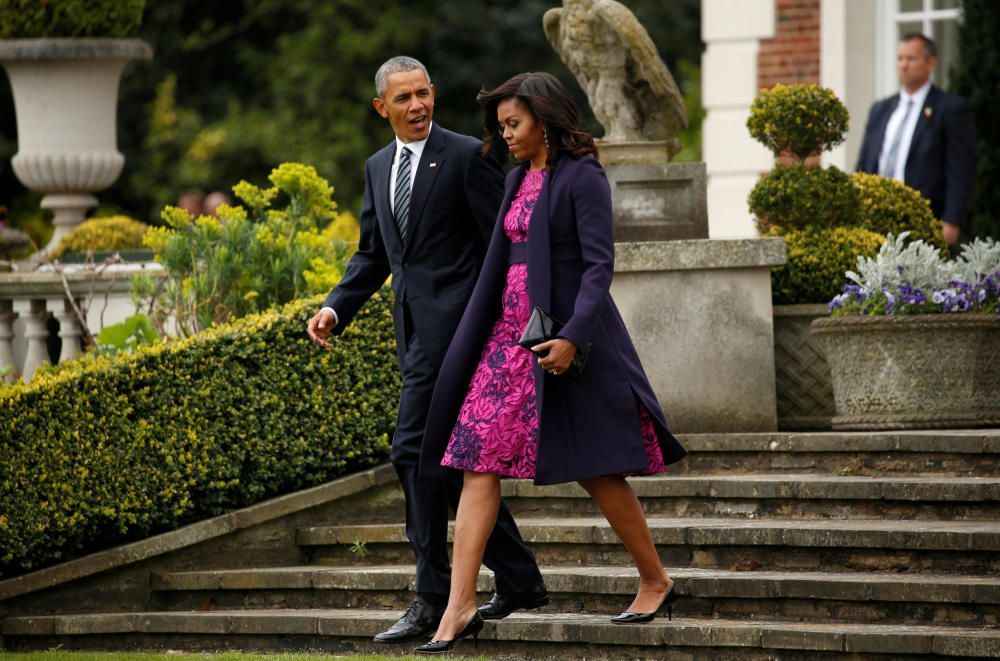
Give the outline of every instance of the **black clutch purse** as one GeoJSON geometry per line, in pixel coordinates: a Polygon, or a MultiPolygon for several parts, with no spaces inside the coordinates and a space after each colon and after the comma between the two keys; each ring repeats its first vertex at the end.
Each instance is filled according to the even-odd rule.
{"type": "MultiPolygon", "coordinates": [[[[534,307],[528,322],[518,344],[527,349],[547,341],[557,338],[563,324],[539,307],[534,307]]],[[[569,367],[565,373],[571,377],[576,378],[582,374],[588,360],[591,347],[588,343],[587,348],[579,348],[573,358],[569,367]]],[[[539,356],[545,356],[542,352],[539,356]]]]}

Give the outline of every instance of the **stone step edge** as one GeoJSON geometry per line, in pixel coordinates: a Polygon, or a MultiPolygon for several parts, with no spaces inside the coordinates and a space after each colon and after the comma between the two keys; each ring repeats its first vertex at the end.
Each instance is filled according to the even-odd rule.
{"type": "MultiPolygon", "coordinates": [[[[708,569],[668,568],[681,597],[773,599],[807,599],[935,603],[1000,604],[1000,577],[973,577],[939,574],[893,574],[869,572],[846,573],[712,570],[708,569]]],[[[165,592],[240,590],[296,590],[415,591],[415,567],[411,565],[393,565],[373,567],[327,567],[307,565],[295,567],[155,573],[151,576],[151,589],[165,592]]],[[[603,566],[541,567],[549,593],[585,593],[629,596],[633,594],[638,576],[635,569],[603,566]]],[[[487,594],[494,589],[493,574],[485,569],[480,572],[477,589],[487,594]]]]}
{"type": "MultiPolygon", "coordinates": [[[[922,502],[969,502],[1000,501],[1000,477],[869,477],[782,473],[778,474],[747,474],[732,476],[702,475],[669,475],[628,479],[634,490],[640,498],[688,497],[760,499],[871,500],[922,502]]],[[[531,480],[503,480],[502,495],[507,498],[589,498],[587,492],[576,483],[548,486],[535,486],[531,480]]]]}
{"type": "MultiPolygon", "coordinates": [[[[1000,658],[1000,630],[904,625],[809,624],[760,621],[714,620],[692,618],[660,619],[640,627],[611,625],[606,615],[539,614],[515,614],[499,622],[488,622],[480,637],[487,640],[527,642],[584,643],[609,646],[671,646],[782,649],[859,653],[930,654],[1000,658]]],[[[6,637],[127,634],[210,635],[279,635],[371,637],[397,620],[398,612],[355,609],[271,610],[249,611],[114,613],[6,618],[0,622],[0,634],[6,637]]]]}
{"type": "Polygon", "coordinates": [[[95,553],[16,577],[0,581],[0,602],[15,597],[152,558],[280,518],[293,513],[322,505],[398,479],[392,465],[384,464],[379,466],[343,477],[317,486],[273,498],[260,503],[141,540],[95,553]]]}
{"type": "Polygon", "coordinates": [[[678,438],[690,453],[731,452],[814,453],[897,452],[927,453],[1000,454],[1000,429],[966,430],[872,432],[745,433],[677,434],[678,438]]]}
{"type": "MultiPolygon", "coordinates": [[[[829,548],[882,548],[923,550],[1000,551],[1000,522],[970,521],[935,521],[868,519],[842,520],[679,518],[651,516],[647,519],[654,542],[659,545],[760,546],[818,547],[829,548]]],[[[606,519],[595,517],[547,518],[520,517],[517,523],[523,538],[529,543],[596,544],[621,544],[606,519]]],[[[309,527],[296,530],[296,543],[302,547],[354,544],[360,542],[368,544],[394,544],[407,543],[404,523],[309,527]]],[[[450,522],[448,538],[452,540],[454,524],[450,522]]]]}

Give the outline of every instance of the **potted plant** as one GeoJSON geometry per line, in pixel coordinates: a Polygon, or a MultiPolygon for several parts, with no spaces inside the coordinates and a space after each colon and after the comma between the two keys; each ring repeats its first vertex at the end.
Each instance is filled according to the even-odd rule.
{"type": "Polygon", "coordinates": [[[145,248],[143,240],[151,226],[123,215],[116,215],[89,219],[69,232],[50,253],[50,257],[57,258],[64,263],[77,263],[89,261],[100,262],[116,256],[128,261],[153,261],[153,252],[145,248]]]}
{"type": "Polygon", "coordinates": [[[49,245],[54,246],[75,226],[84,220],[86,210],[98,204],[94,193],[106,189],[120,176],[125,157],[116,148],[116,105],[121,72],[130,60],[152,58],[152,49],[143,41],[124,38],[137,32],[146,0],[62,0],[39,3],[35,0],[11,0],[0,5],[0,62],[8,73],[14,97],[19,149],[11,161],[16,176],[27,188],[44,193],[41,206],[54,212],[55,232],[49,245]]]}
{"type": "Polygon", "coordinates": [[[938,249],[920,240],[906,244],[907,232],[896,237],[890,235],[875,258],[857,257],[857,272],[847,272],[848,284],[831,302],[832,317],[813,321],[813,332],[823,342],[832,373],[837,415],[833,419],[834,429],[964,428],[1000,425],[1000,301],[1000,243],[978,239],[965,247],[956,261],[945,261],[938,249]]]}
{"type": "Polygon", "coordinates": [[[853,266],[857,255],[873,256],[889,232],[912,231],[915,237],[945,247],[929,204],[915,191],[893,180],[873,175],[847,174],[835,167],[819,168],[819,154],[843,141],[849,122],[847,110],[831,90],[812,85],[778,85],[762,92],[754,102],[746,125],[752,136],[775,153],[776,167],[755,185],[747,201],[763,234],[785,238],[788,261],[772,270],[776,380],[779,427],[783,429],[828,429],[835,412],[833,389],[823,347],[812,335],[811,322],[829,314],[826,304],[841,289],[843,273],[853,266]]]}

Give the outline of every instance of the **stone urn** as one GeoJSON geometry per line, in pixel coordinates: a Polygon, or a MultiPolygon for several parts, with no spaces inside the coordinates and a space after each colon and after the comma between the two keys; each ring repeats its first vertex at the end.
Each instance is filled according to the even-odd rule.
{"type": "Polygon", "coordinates": [[[944,314],[830,318],[813,321],[813,332],[824,345],[831,372],[836,410],[832,425],[835,430],[863,430],[992,427],[1000,425],[1000,314],[944,314]]]}
{"type": "Polygon", "coordinates": [[[116,109],[120,77],[125,65],[133,59],[151,59],[153,50],[144,41],[129,39],[98,39],[58,38],[0,40],[0,62],[7,71],[14,98],[18,137],[18,150],[11,161],[16,176],[27,188],[45,194],[40,207],[53,211],[55,231],[49,245],[54,246],[74,227],[85,219],[86,210],[99,203],[94,194],[111,186],[119,178],[125,159],[116,147],[116,109]]]}

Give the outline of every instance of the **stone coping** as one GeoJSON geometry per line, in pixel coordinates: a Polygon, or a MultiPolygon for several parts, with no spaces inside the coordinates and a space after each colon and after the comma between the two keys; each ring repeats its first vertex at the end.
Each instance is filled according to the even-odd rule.
{"type": "Polygon", "coordinates": [[[395,481],[397,477],[391,465],[386,464],[314,487],[268,500],[251,506],[135,542],[96,553],[0,582],[0,601],[159,556],[283,517],[293,513],[325,504],[370,488],[395,481]]]}
{"type": "MultiPolygon", "coordinates": [[[[647,520],[654,543],[663,545],[722,546],[891,549],[959,551],[1000,551],[1000,522],[984,521],[949,521],[864,519],[854,520],[833,519],[825,520],[781,519],[685,518],[649,516],[647,520]]],[[[603,517],[520,517],[517,525],[527,543],[572,544],[620,544],[619,539],[603,517]]],[[[326,546],[358,542],[399,544],[407,542],[404,524],[364,524],[356,525],[301,527],[296,534],[296,543],[302,546],[326,546]]]]}
{"type": "Polygon", "coordinates": [[[35,39],[0,39],[0,60],[14,61],[23,60],[35,61],[50,60],[113,58],[126,59],[151,59],[153,55],[153,48],[144,41],[136,39],[102,38],[39,38],[35,39]]]}
{"type": "MultiPolygon", "coordinates": [[[[165,277],[165,272],[160,264],[153,262],[132,263],[111,265],[99,271],[78,265],[63,265],[63,271],[71,292],[77,296],[101,296],[107,293],[119,293],[131,291],[133,276],[147,274],[156,277],[165,277]]],[[[49,268],[30,271],[0,272],[0,297],[25,299],[35,297],[64,297],[65,291],[60,275],[49,268]]]]}
{"type": "MultiPolygon", "coordinates": [[[[742,571],[682,567],[670,569],[670,574],[677,582],[679,594],[686,597],[763,599],[768,598],[906,602],[1000,604],[1000,577],[974,577],[949,574],[904,574],[877,572],[742,571]]],[[[265,590],[291,590],[300,589],[378,591],[413,591],[415,584],[415,567],[411,565],[355,566],[348,567],[307,565],[288,567],[172,572],[151,576],[151,587],[158,591],[265,590]]],[[[630,566],[541,566],[549,593],[634,595],[637,571],[630,566]]],[[[493,573],[482,568],[476,588],[482,593],[494,590],[493,573]]]]}
{"type": "MultiPolygon", "coordinates": [[[[786,622],[722,619],[660,618],[642,626],[626,627],[609,624],[607,615],[516,613],[500,621],[488,621],[480,637],[485,640],[509,641],[522,644],[532,642],[637,646],[672,646],[781,649],[855,653],[934,654],[949,656],[1000,656],[1000,631],[965,627],[786,622]]],[[[0,632],[5,636],[43,636],[128,634],[205,635],[329,636],[369,638],[397,620],[397,610],[337,609],[270,609],[237,611],[188,611],[13,617],[0,621],[0,632]]]]}
{"type": "Polygon", "coordinates": [[[784,264],[786,259],[785,239],[778,237],[765,238],[725,239],[701,239],[616,243],[615,272],[703,271],[707,270],[768,267],[784,264]]]}

